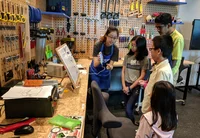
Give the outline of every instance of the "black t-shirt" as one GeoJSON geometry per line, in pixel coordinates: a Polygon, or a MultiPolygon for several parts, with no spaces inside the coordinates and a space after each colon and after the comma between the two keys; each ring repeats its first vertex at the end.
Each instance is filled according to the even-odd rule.
{"type": "MultiPolygon", "coordinates": [[[[111,56],[111,60],[114,61],[118,61],[119,55],[119,50],[117,46],[115,45],[114,44],[113,51],[113,55],[111,56]]],[[[102,44],[102,42],[98,42],[98,43],[94,45],[93,56],[93,57],[97,57],[97,56],[101,50],[102,44]]],[[[107,47],[107,46],[104,45],[103,53],[104,55],[108,55],[112,52],[111,51],[112,46],[107,47]]]]}

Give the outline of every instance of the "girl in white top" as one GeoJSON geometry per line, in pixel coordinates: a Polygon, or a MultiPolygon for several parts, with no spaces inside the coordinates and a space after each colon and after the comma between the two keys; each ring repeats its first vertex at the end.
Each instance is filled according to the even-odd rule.
{"type": "Polygon", "coordinates": [[[158,81],[160,82],[156,82],[153,88],[153,91],[151,99],[151,111],[146,113],[141,116],[139,128],[136,134],[135,138],[172,138],[175,130],[176,129],[178,120],[177,121],[176,106],[175,97],[176,97],[175,93],[175,89],[173,85],[170,82],[166,81],[158,81]]]}

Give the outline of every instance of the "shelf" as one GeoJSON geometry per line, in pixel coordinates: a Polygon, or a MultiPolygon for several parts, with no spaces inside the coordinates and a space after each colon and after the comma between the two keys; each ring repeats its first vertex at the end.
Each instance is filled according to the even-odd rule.
{"type": "Polygon", "coordinates": [[[176,5],[174,6],[179,5],[187,4],[187,2],[182,2],[168,1],[158,0],[155,0],[147,2],[150,4],[156,4],[169,5],[176,5]]]}
{"type": "Polygon", "coordinates": [[[71,18],[69,16],[64,13],[58,12],[47,12],[41,11],[41,14],[44,15],[50,15],[55,17],[59,17],[57,16],[65,18],[71,18]]]}
{"type": "MultiPolygon", "coordinates": [[[[177,22],[177,23],[172,22],[172,24],[176,24],[174,25],[179,24],[180,24],[180,25],[185,23],[181,22],[177,22]]],[[[155,22],[146,22],[146,24],[155,24],[155,22]]]]}

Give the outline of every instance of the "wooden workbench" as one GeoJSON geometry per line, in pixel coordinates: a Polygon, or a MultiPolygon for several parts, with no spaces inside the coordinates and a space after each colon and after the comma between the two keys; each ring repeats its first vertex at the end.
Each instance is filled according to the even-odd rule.
{"type": "MultiPolygon", "coordinates": [[[[79,61],[78,59],[78,64],[82,64],[87,70],[87,74],[85,75],[81,74],[80,77],[80,88],[76,89],[73,93],[71,89],[68,89],[71,84],[69,78],[65,78],[62,83],[63,86],[66,86],[66,88],[68,91],[69,92],[64,92],[61,99],[58,100],[57,106],[55,110],[54,116],[60,114],[58,115],[67,116],[82,116],[84,117],[84,121],[82,129],[82,138],[84,137],[84,128],[85,124],[86,106],[87,91],[88,83],[88,78],[89,66],[91,62],[91,60],[85,59],[80,59],[79,61]]],[[[52,127],[53,126],[49,124],[48,121],[51,118],[37,118],[36,121],[31,124],[34,128],[34,133],[33,133],[29,135],[21,136],[19,137],[30,138],[47,138],[50,131],[52,127]]],[[[5,112],[0,118],[0,123],[9,123],[15,119],[5,119],[5,112]]],[[[0,137],[3,138],[7,138],[14,137],[14,133],[13,132],[9,132],[2,135],[0,133],[0,137]]],[[[0,101],[0,104],[4,103],[2,102],[4,101],[0,101]]],[[[56,79],[59,81],[62,79],[56,79]]]]}

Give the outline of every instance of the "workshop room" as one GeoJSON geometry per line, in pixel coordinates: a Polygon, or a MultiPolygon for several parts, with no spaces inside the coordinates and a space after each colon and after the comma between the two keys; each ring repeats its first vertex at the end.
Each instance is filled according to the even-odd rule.
{"type": "Polygon", "coordinates": [[[200,46],[200,0],[195,0],[0,0],[0,126],[0,138],[174,138],[200,138],[200,131],[199,107],[200,103],[200,46]]]}

